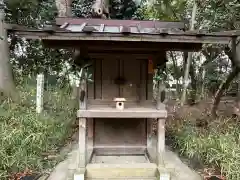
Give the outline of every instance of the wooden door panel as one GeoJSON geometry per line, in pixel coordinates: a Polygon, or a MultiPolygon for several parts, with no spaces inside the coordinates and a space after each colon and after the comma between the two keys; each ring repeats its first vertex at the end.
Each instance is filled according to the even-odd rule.
{"type": "Polygon", "coordinates": [[[118,60],[116,59],[106,59],[102,60],[102,99],[113,100],[114,97],[118,97],[119,95],[119,86],[114,83],[114,79],[119,76],[119,67],[118,60]]]}
{"type": "Polygon", "coordinates": [[[141,78],[140,71],[140,62],[142,61],[135,59],[124,59],[123,62],[123,75],[127,81],[127,82],[122,88],[122,96],[128,100],[132,100],[134,101],[139,100],[140,94],[140,76],[141,78]]]}

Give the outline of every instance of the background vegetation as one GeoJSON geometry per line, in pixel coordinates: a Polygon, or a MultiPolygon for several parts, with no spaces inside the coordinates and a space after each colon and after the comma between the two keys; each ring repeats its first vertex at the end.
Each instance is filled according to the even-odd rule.
{"type": "MultiPolygon", "coordinates": [[[[168,122],[168,135],[173,138],[175,148],[184,155],[190,158],[196,157],[206,168],[213,168],[229,180],[237,180],[240,176],[239,171],[240,167],[239,126],[238,114],[239,108],[239,98],[238,77],[240,56],[234,60],[231,47],[218,45],[205,45],[200,52],[191,54],[184,52],[169,51],[167,55],[168,61],[166,71],[167,76],[168,106],[171,117],[168,122]],[[184,82],[189,82],[187,93],[187,100],[183,99],[185,105],[180,107],[178,103],[182,95],[184,82]],[[210,113],[209,101],[212,97],[215,105],[210,113]],[[188,62],[190,67],[186,77],[184,75],[188,62]],[[216,108],[218,104],[221,117],[217,117],[216,108]],[[219,102],[221,96],[226,96],[224,100],[219,102]],[[189,55],[192,61],[188,61],[189,55]],[[232,81],[226,81],[232,77],[232,81]],[[222,89],[224,93],[218,93],[222,89]],[[169,103],[172,99],[175,103],[169,103]]],[[[42,171],[53,165],[60,159],[46,160],[43,154],[52,151],[57,151],[71,134],[75,118],[75,103],[71,98],[72,89],[71,84],[73,75],[78,73],[79,69],[74,66],[71,51],[43,48],[40,41],[20,39],[9,32],[8,39],[10,50],[10,56],[9,60],[14,77],[15,93],[19,95],[20,101],[13,101],[1,95],[0,120],[0,141],[1,145],[0,156],[0,176],[3,180],[13,173],[24,171],[27,167],[35,171],[42,171]],[[36,87],[35,76],[40,72],[45,74],[47,81],[45,87],[47,100],[44,105],[44,112],[40,117],[35,114],[35,93],[36,87]]],[[[193,23],[195,30],[216,31],[235,30],[239,29],[240,13],[240,2],[236,0],[189,0],[159,0],[153,1],[113,0],[111,8],[111,19],[144,19],[188,21],[190,25],[194,4],[197,10],[195,19],[193,23]]],[[[49,22],[53,23],[57,13],[56,5],[54,0],[7,0],[2,2],[6,14],[5,19],[7,23],[24,25],[30,27],[41,27],[49,22]]],[[[72,7],[74,16],[83,17],[90,17],[90,12],[92,1],[82,0],[84,1],[73,0],[72,7]]],[[[0,73],[4,64],[4,57],[0,61],[0,73]]],[[[4,91],[2,80],[0,77],[0,89],[4,91]]],[[[5,39],[1,36],[1,42],[5,39]]]]}

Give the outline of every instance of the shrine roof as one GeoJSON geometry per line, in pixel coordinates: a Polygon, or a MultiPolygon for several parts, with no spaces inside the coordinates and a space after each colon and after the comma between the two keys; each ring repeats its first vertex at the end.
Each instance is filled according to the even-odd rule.
{"type": "Polygon", "coordinates": [[[144,20],[140,21],[136,20],[122,20],[100,19],[93,19],[71,18],[57,18],[56,21],[56,25],[57,25],[67,30],[74,32],[85,32],[86,28],[92,28],[92,32],[113,33],[121,33],[142,34],[153,34],[160,33],[156,31],[166,29],[176,31],[182,31],[186,28],[184,22],[176,22],[158,21],[154,21],[144,20]]]}
{"type": "Polygon", "coordinates": [[[219,44],[229,44],[232,38],[240,35],[240,31],[232,31],[208,33],[201,31],[185,31],[185,26],[184,22],[149,21],[127,20],[90,19],[79,18],[56,18],[56,24],[52,26],[47,26],[41,29],[7,28],[11,31],[14,31],[15,34],[29,39],[41,39],[45,45],[52,47],[66,47],[81,46],[87,43],[97,43],[98,46],[110,44],[120,44],[125,45],[126,43],[131,47],[134,43],[145,48],[155,47],[159,49],[159,45],[168,49],[187,49],[191,50],[196,49],[201,49],[202,43],[219,44]],[[146,42],[144,43],[138,43],[140,42],[146,42]]]}

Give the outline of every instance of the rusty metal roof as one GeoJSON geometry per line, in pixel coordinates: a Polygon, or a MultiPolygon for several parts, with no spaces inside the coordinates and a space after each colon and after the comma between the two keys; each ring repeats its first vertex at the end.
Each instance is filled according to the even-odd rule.
{"type": "Polygon", "coordinates": [[[185,25],[183,22],[177,22],[147,21],[125,20],[115,20],[97,19],[93,19],[73,18],[57,18],[56,20],[56,24],[62,28],[69,31],[74,32],[96,32],[109,33],[142,34],[157,34],[166,33],[170,31],[175,32],[183,32],[185,25]]]}
{"type": "Polygon", "coordinates": [[[13,25],[6,25],[6,29],[13,32],[16,35],[30,39],[41,39],[43,43],[51,47],[60,47],[64,48],[84,46],[93,46],[93,44],[99,47],[107,47],[120,46],[124,47],[128,46],[128,48],[139,47],[144,48],[144,50],[153,49],[159,50],[159,48],[164,49],[186,49],[191,50],[196,49],[200,49],[203,43],[218,44],[229,44],[232,38],[240,35],[240,31],[217,32],[213,33],[207,33],[199,31],[184,31],[184,22],[173,22],[151,21],[121,20],[92,19],[78,18],[57,18],[55,26],[48,26],[42,29],[32,29],[20,27],[16,27],[13,25]]]}

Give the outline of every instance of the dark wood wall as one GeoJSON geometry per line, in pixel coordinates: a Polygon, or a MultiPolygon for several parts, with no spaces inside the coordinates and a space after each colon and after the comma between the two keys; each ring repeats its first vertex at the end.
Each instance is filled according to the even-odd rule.
{"type": "MultiPolygon", "coordinates": [[[[94,82],[92,83],[88,82],[88,99],[105,100],[112,101],[116,97],[123,97],[127,99],[127,101],[149,100],[152,99],[153,89],[153,74],[148,73],[148,58],[134,58],[134,56],[113,56],[111,57],[99,58],[94,60],[94,65],[92,70],[94,82]],[[115,78],[120,77],[118,76],[126,78],[126,85],[116,85],[114,81],[115,78]]],[[[122,150],[118,146],[124,146],[124,152],[126,152],[129,148],[129,152],[136,153],[141,149],[139,146],[147,146],[147,130],[146,119],[127,119],[97,118],[99,119],[94,119],[94,123],[92,127],[94,134],[94,147],[105,147],[103,152],[113,153],[117,151],[121,152],[122,150]],[[117,147],[112,149],[106,148],[110,146],[111,147],[117,147]],[[129,147],[136,146],[135,150],[129,147]]],[[[156,58],[151,60],[156,63],[156,58]]],[[[157,60],[161,61],[161,58],[157,60]]]]}
{"type": "Polygon", "coordinates": [[[94,82],[88,82],[88,99],[94,99],[111,100],[115,97],[124,97],[129,101],[146,100],[152,98],[152,74],[148,74],[148,59],[142,59],[126,58],[128,57],[123,58],[113,57],[114,58],[95,59],[94,62],[93,70],[92,70],[94,82]],[[126,80],[126,84],[122,85],[115,84],[114,79],[118,77],[124,77],[126,80]]]}

